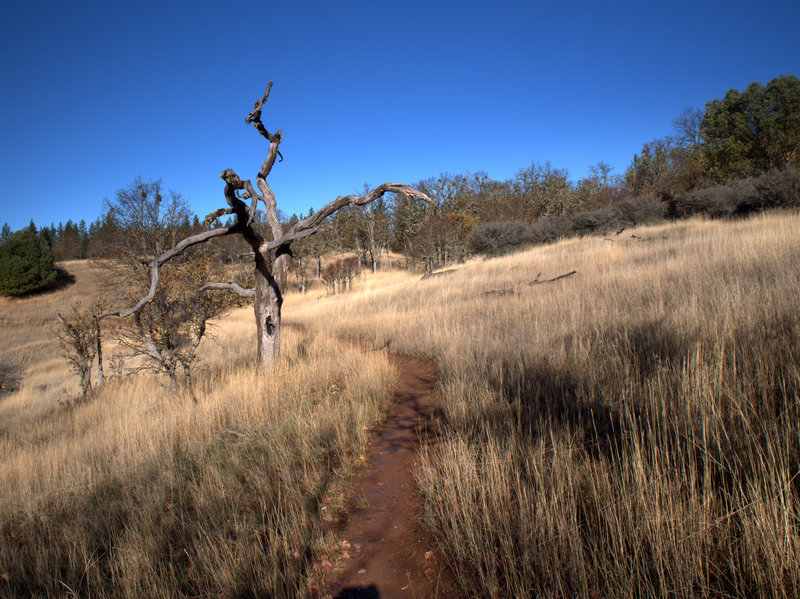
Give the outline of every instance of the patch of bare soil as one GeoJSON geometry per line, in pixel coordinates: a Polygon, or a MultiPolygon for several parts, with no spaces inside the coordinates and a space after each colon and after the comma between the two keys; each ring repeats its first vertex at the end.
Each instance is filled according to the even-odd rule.
{"type": "Polygon", "coordinates": [[[434,541],[420,525],[421,509],[412,472],[421,436],[426,435],[431,418],[431,396],[436,375],[436,364],[432,361],[391,354],[390,358],[397,371],[399,380],[390,417],[372,432],[367,467],[351,479],[352,496],[347,501],[345,522],[339,532],[342,539],[338,560],[339,572],[328,575],[323,596],[336,599],[357,598],[374,599],[459,597],[453,577],[441,560],[434,541]]]}

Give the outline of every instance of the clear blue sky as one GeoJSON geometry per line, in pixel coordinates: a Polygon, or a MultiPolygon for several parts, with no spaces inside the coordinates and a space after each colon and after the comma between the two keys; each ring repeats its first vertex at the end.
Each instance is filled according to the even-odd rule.
{"type": "Polygon", "coordinates": [[[146,179],[163,177],[167,186],[183,194],[200,217],[224,204],[220,171],[231,166],[244,178],[254,178],[267,145],[243,120],[269,80],[275,81],[263,119],[269,130],[282,129],[284,162],[277,164],[270,179],[281,209],[288,214],[323,205],[335,197],[387,181],[409,183],[444,172],[487,171],[492,178],[505,179],[534,160],[569,169],[574,180],[585,176],[589,165],[605,160],[621,175],[643,142],[671,133],[671,120],[686,106],[700,106],[732,89],[785,74],[800,75],[800,2],[535,2],[339,1],[312,2],[50,2],[7,2],[0,28],[0,125],[1,153],[0,221],[21,229],[32,217],[38,225],[98,217],[104,200],[139,175],[146,179]]]}

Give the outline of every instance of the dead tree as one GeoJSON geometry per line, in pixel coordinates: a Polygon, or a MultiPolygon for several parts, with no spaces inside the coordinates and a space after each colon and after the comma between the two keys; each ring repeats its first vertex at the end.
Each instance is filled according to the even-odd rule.
{"type": "Polygon", "coordinates": [[[431,201],[426,195],[406,185],[387,182],[360,196],[350,195],[339,197],[285,231],[278,220],[276,198],[266,179],[280,154],[279,147],[282,140],[282,131],[270,133],[262,123],[262,109],[270,94],[272,82],[268,83],[265,93],[245,119],[246,124],[252,124],[269,143],[267,154],[256,176],[256,185],[242,178],[231,169],[224,170],[220,176],[225,183],[224,194],[228,207],[219,209],[208,215],[205,220],[206,226],[225,215],[234,215],[234,224],[211,229],[186,238],[150,262],[151,280],[149,293],[129,310],[105,314],[123,317],[135,315],[155,297],[159,282],[159,267],[192,246],[228,235],[239,235],[253,249],[255,284],[253,288],[245,289],[233,282],[206,283],[202,289],[229,290],[243,297],[253,299],[257,331],[257,368],[264,372],[280,353],[280,335],[281,311],[286,285],[292,242],[308,237],[320,230],[327,218],[346,206],[364,206],[388,193],[396,193],[425,201],[431,201]],[[271,235],[262,236],[256,228],[258,204],[262,203],[271,235]]]}

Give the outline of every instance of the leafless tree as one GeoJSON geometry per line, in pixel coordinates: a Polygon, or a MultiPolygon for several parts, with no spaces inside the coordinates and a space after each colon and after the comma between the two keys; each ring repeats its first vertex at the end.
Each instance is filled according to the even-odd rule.
{"type": "Polygon", "coordinates": [[[282,140],[282,132],[269,133],[262,121],[262,110],[269,97],[273,82],[269,82],[265,92],[245,119],[246,124],[252,124],[269,143],[267,154],[256,176],[255,186],[248,180],[244,180],[231,169],[224,170],[220,176],[225,183],[224,194],[228,207],[219,209],[208,215],[204,221],[208,224],[225,215],[234,215],[234,224],[214,228],[185,238],[172,248],[153,259],[150,265],[151,277],[150,290],[133,308],[113,314],[122,317],[136,315],[155,297],[159,282],[159,269],[165,263],[195,245],[228,235],[239,235],[253,250],[255,286],[246,290],[234,282],[207,283],[201,288],[232,291],[243,297],[253,299],[257,330],[257,368],[264,372],[280,353],[280,336],[281,310],[286,283],[292,242],[315,234],[329,217],[345,206],[364,206],[389,192],[397,193],[430,202],[426,195],[406,185],[387,182],[360,196],[352,195],[340,196],[284,232],[278,217],[276,198],[267,181],[268,176],[280,154],[279,147],[282,140]],[[267,235],[262,235],[256,226],[259,203],[263,204],[268,227],[267,235]]]}
{"type": "Polygon", "coordinates": [[[677,142],[682,145],[694,149],[699,148],[701,143],[700,126],[705,112],[699,108],[687,107],[673,121],[673,127],[676,133],[677,142]]]}
{"type": "Polygon", "coordinates": [[[80,379],[81,393],[82,397],[86,397],[92,391],[91,374],[94,358],[98,356],[98,386],[103,387],[102,344],[100,321],[98,315],[100,303],[92,309],[83,309],[78,306],[73,305],[66,317],[56,310],[56,315],[59,322],[57,337],[63,353],[80,379]]]}
{"type": "Polygon", "coordinates": [[[215,270],[212,265],[213,257],[207,254],[201,254],[183,262],[176,268],[160,273],[159,284],[152,299],[133,315],[134,326],[117,328],[114,334],[119,343],[137,355],[145,358],[145,365],[155,371],[167,375],[174,396],[179,396],[178,373],[182,369],[185,392],[196,402],[191,375],[198,361],[198,348],[208,332],[210,319],[220,316],[231,305],[230,298],[217,294],[212,294],[200,287],[208,275],[215,270]]]}

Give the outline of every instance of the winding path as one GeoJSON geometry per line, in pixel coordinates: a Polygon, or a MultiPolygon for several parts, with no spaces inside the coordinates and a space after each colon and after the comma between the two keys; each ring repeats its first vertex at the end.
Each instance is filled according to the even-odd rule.
{"type": "Polygon", "coordinates": [[[353,477],[347,521],[339,532],[347,548],[344,570],[326,582],[326,596],[337,599],[354,598],[377,599],[458,597],[452,576],[440,560],[433,540],[423,529],[420,522],[421,509],[412,472],[420,442],[420,435],[427,434],[427,426],[431,421],[431,397],[437,369],[433,361],[390,354],[390,361],[397,371],[399,382],[395,393],[393,409],[386,421],[372,431],[367,467],[353,477]]]}

